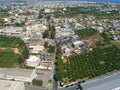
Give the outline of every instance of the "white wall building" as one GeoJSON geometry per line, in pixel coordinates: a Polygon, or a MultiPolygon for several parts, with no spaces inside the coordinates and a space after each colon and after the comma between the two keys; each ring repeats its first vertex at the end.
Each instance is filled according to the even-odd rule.
{"type": "Polygon", "coordinates": [[[82,41],[76,41],[72,43],[72,47],[74,48],[78,48],[80,45],[84,45],[84,42],[82,41]]]}
{"type": "Polygon", "coordinates": [[[34,56],[30,56],[29,59],[26,60],[27,66],[36,67],[38,64],[39,66],[40,60],[38,57],[34,56]]]}
{"type": "Polygon", "coordinates": [[[0,78],[3,79],[12,80],[19,81],[28,82],[32,82],[32,81],[35,77],[36,75],[35,70],[29,69],[25,69],[11,68],[0,68],[0,78]]]}

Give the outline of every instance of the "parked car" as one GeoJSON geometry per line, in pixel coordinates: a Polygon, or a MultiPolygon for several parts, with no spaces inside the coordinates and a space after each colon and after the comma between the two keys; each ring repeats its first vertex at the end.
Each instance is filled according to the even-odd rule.
{"type": "Polygon", "coordinates": [[[68,85],[66,86],[64,87],[67,88],[70,86],[68,85]]]}

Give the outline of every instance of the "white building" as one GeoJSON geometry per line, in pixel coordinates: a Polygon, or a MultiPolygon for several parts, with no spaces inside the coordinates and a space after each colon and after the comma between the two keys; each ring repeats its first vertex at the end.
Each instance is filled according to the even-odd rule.
{"type": "Polygon", "coordinates": [[[35,68],[38,70],[52,70],[52,67],[50,65],[49,67],[44,65],[40,65],[35,68]]]}
{"type": "MultiPolygon", "coordinates": [[[[28,82],[32,82],[32,81],[35,77],[36,75],[35,70],[29,69],[25,69],[11,68],[0,68],[0,77],[1,79],[12,80],[19,81],[28,82]]],[[[3,88],[2,90],[4,90],[3,88]]]]}
{"type": "Polygon", "coordinates": [[[72,47],[74,48],[78,48],[79,46],[84,45],[84,42],[82,41],[76,41],[72,43],[72,47]]]}
{"type": "Polygon", "coordinates": [[[40,60],[38,57],[34,56],[30,56],[29,59],[26,60],[27,66],[36,67],[38,64],[39,66],[40,60]]]}
{"type": "Polygon", "coordinates": [[[23,82],[19,82],[6,80],[0,80],[0,90],[25,90],[25,87],[23,82]]]}

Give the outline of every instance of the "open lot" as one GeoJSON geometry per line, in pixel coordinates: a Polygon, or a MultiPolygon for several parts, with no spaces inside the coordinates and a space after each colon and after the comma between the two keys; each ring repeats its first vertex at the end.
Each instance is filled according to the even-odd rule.
{"type": "Polygon", "coordinates": [[[37,75],[36,79],[44,81],[43,82],[43,87],[47,86],[48,88],[52,87],[52,84],[50,84],[49,85],[48,80],[52,79],[53,73],[52,75],[52,71],[44,70],[36,70],[37,74],[37,75]]]}

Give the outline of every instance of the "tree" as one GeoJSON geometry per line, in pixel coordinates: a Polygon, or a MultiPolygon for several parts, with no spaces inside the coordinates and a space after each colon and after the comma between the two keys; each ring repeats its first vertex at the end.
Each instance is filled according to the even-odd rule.
{"type": "Polygon", "coordinates": [[[48,48],[48,43],[49,42],[45,41],[44,46],[46,48],[48,48]]]}
{"type": "Polygon", "coordinates": [[[43,33],[43,38],[48,38],[49,36],[49,31],[47,30],[46,29],[43,33]]]}
{"type": "Polygon", "coordinates": [[[43,82],[44,81],[33,79],[32,82],[32,84],[38,86],[42,86],[43,82]]]}
{"type": "Polygon", "coordinates": [[[49,45],[48,48],[48,52],[50,53],[54,53],[55,49],[55,46],[51,45],[49,45]]]}
{"type": "Polygon", "coordinates": [[[50,39],[54,39],[55,37],[55,27],[53,25],[49,25],[48,27],[51,33],[50,35],[50,39]]]}
{"type": "Polygon", "coordinates": [[[44,15],[42,14],[44,14],[42,10],[40,11],[39,12],[38,19],[40,19],[44,17],[44,15]]]}

